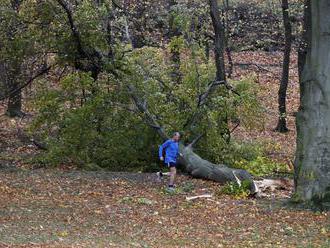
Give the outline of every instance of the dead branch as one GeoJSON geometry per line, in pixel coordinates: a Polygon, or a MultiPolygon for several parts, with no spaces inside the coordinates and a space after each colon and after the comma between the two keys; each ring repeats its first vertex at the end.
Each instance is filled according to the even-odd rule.
{"type": "Polygon", "coordinates": [[[140,113],[144,116],[146,121],[148,125],[157,131],[157,132],[163,140],[168,139],[168,137],[161,126],[158,122],[155,116],[150,113],[147,107],[146,102],[146,101],[141,99],[137,96],[135,87],[131,84],[127,85],[128,91],[133,101],[140,113]]]}

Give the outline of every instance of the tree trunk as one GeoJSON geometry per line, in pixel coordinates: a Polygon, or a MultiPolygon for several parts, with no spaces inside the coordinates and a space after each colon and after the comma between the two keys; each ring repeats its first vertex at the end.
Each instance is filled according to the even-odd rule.
{"type": "MultiPolygon", "coordinates": [[[[7,115],[10,117],[20,117],[24,116],[24,114],[22,110],[22,103],[21,90],[19,90],[11,97],[9,97],[8,102],[6,114],[7,115]]],[[[15,84],[14,86],[13,84],[12,90],[16,90],[19,86],[15,84]],[[18,87],[16,88],[15,86],[16,86],[18,87]]]]}
{"type": "Polygon", "coordinates": [[[232,75],[234,67],[232,56],[231,49],[227,44],[226,50],[226,54],[227,54],[229,69],[228,67],[228,78],[232,78],[232,75]]]}
{"type": "Polygon", "coordinates": [[[233,169],[228,167],[224,165],[217,165],[203,159],[195,153],[193,151],[191,146],[187,146],[185,147],[181,147],[181,152],[183,156],[183,163],[187,172],[192,176],[196,178],[200,178],[214,181],[222,184],[233,181],[234,182],[242,181],[246,180],[250,182],[250,190],[252,194],[257,193],[258,189],[253,180],[251,175],[247,171],[239,169],[233,169]]]}
{"type": "Polygon", "coordinates": [[[321,209],[330,209],[330,58],[330,4],[329,0],[311,0],[311,15],[312,19],[311,34],[311,43],[309,47],[302,75],[301,88],[301,99],[300,108],[297,117],[297,147],[295,165],[295,200],[300,200],[306,203],[311,203],[321,209]]]}
{"type": "Polygon", "coordinates": [[[209,0],[210,10],[210,14],[212,19],[212,23],[215,35],[214,40],[215,52],[216,74],[216,80],[219,81],[225,81],[226,79],[225,70],[224,57],[225,37],[224,28],[223,24],[220,19],[220,14],[218,5],[217,0],[209,0]]]}
{"type": "Polygon", "coordinates": [[[231,78],[232,76],[234,64],[233,63],[232,57],[231,48],[229,44],[230,33],[229,26],[229,20],[228,16],[229,6],[229,0],[225,0],[227,1],[223,1],[224,7],[224,18],[225,36],[225,45],[226,49],[225,49],[228,61],[228,78],[231,78]]]}
{"type": "MultiPolygon", "coordinates": [[[[213,27],[215,36],[214,39],[214,50],[216,69],[216,81],[223,81],[226,85],[226,77],[224,57],[225,39],[225,32],[223,23],[220,18],[219,6],[217,0],[209,0],[210,12],[213,27]]],[[[221,131],[221,135],[229,144],[230,138],[230,131],[228,125],[228,118],[225,112],[221,122],[224,123],[223,127],[225,127],[221,131]]],[[[223,93],[224,95],[228,94],[227,89],[223,93]]]]}
{"type": "Polygon", "coordinates": [[[303,28],[302,39],[298,52],[298,67],[299,81],[301,81],[302,77],[303,68],[305,64],[306,60],[306,56],[308,47],[308,44],[310,44],[311,34],[311,0],[305,0],[304,7],[304,17],[303,28]]]}
{"type": "Polygon", "coordinates": [[[285,32],[285,41],[284,56],[283,61],[282,76],[280,86],[278,93],[279,115],[278,123],[275,130],[282,133],[289,131],[286,124],[286,100],[287,90],[289,79],[289,74],[290,58],[292,39],[292,29],[290,20],[288,4],[288,0],[282,0],[282,9],[283,21],[285,32]]]}

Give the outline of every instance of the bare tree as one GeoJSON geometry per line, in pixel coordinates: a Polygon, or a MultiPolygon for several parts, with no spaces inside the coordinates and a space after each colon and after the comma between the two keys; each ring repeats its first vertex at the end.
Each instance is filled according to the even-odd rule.
{"type": "Polygon", "coordinates": [[[291,49],[292,39],[292,30],[290,18],[289,13],[289,9],[288,0],[282,0],[282,10],[283,20],[285,35],[285,42],[283,62],[282,69],[282,76],[280,86],[278,93],[279,115],[278,124],[275,130],[283,133],[288,131],[286,120],[286,103],[287,89],[289,80],[290,60],[291,49]]]}

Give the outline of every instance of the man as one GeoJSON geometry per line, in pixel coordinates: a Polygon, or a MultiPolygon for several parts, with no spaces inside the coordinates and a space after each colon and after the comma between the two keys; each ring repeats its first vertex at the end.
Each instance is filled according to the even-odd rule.
{"type": "MultiPolygon", "coordinates": [[[[174,183],[176,174],[177,160],[178,157],[180,153],[179,152],[179,146],[180,134],[179,132],[175,132],[172,137],[172,138],[168,140],[163,144],[159,147],[159,157],[162,162],[164,161],[167,166],[169,167],[170,171],[170,179],[168,187],[169,190],[173,191],[174,189],[174,183]],[[163,153],[164,155],[165,153],[165,159],[164,157],[163,153]]],[[[162,173],[160,172],[156,174],[161,177],[162,173]]]]}

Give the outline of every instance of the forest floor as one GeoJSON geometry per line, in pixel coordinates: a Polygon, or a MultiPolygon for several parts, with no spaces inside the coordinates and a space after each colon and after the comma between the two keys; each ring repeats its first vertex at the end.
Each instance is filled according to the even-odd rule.
{"type": "MultiPolygon", "coordinates": [[[[322,213],[294,208],[287,204],[292,188],[271,192],[267,198],[249,199],[237,199],[220,193],[222,187],[217,184],[180,175],[178,182],[178,194],[168,194],[163,190],[166,182],[158,183],[154,174],[142,173],[96,172],[76,170],[65,165],[60,168],[32,168],[25,163],[26,159],[31,157],[39,151],[20,131],[26,126],[26,120],[8,118],[0,115],[0,247],[330,247],[330,220],[329,213],[322,213]],[[212,193],[212,198],[187,201],[186,197],[212,193]]],[[[265,108],[265,125],[263,130],[247,131],[239,127],[233,134],[234,138],[261,142],[275,146],[277,150],[270,150],[269,156],[292,165],[295,147],[295,134],[294,115],[299,103],[296,67],[292,66],[288,96],[288,125],[290,132],[283,134],[273,132],[277,119],[277,104],[278,76],[281,70],[279,66],[281,59],[281,53],[267,53],[246,52],[234,55],[234,62],[242,64],[256,63],[257,65],[236,65],[234,77],[238,78],[251,73],[256,73],[261,90],[259,96],[265,108]]],[[[292,57],[292,65],[296,65],[296,58],[292,57]]],[[[4,108],[0,104],[0,113],[4,113],[4,108]]]]}
{"type": "Polygon", "coordinates": [[[286,198],[274,196],[270,199],[235,199],[219,193],[219,185],[181,175],[178,182],[180,189],[177,194],[169,195],[164,190],[164,183],[157,183],[155,174],[137,173],[91,172],[51,169],[26,170],[7,167],[1,169],[0,188],[0,247],[330,247],[330,226],[329,213],[318,213],[305,210],[298,210],[284,204],[286,198]],[[187,201],[186,196],[193,196],[207,193],[212,194],[212,198],[187,201]]]}

